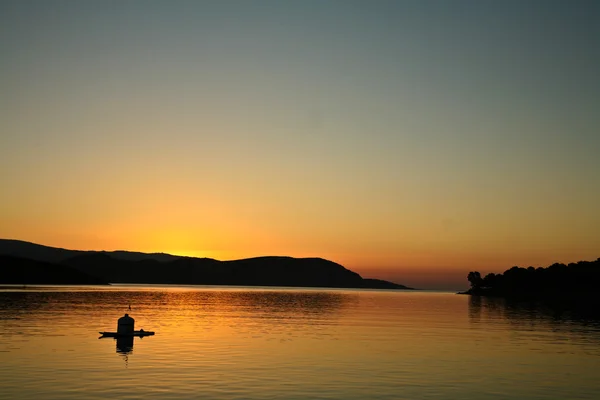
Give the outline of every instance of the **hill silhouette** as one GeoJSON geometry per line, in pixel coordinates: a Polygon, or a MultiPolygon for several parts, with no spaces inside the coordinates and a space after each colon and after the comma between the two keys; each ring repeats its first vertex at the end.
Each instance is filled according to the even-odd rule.
{"type": "Polygon", "coordinates": [[[104,285],[109,283],[99,278],[90,275],[86,273],[67,266],[6,255],[0,255],[0,264],[1,268],[0,283],[5,284],[17,284],[21,285],[32,284],[63,284],[86,285],[104,285]]]}
{"type": "Polygon", "coordinates": [[[402,285],[375,279],[364,279],[358,274],[334,262],[320,258],[299,258],[275,256],[260,257],[229,261],[223,261],[207,258],[181,257],[162,253],[145,253],[121,251],[112,252],[71,250],[49,247],[21,241],[0,239],[0,252],[15,257],[27,258],[39,262],[51,262],[71,269],[105,282],[115,283],[162,284],[272,286],[353,288],[400,289],[413,289],[402,285]]]}
{"type": "MultiPolygon", "coordinates": [[[[89,253],[96,253],[96,251],[92,251],[72,250],[41,245],[35,243],[24,241],[8,239],[0,239],[0,254],[8,254],[40,261],[59,263],[74,256],[89,253]]],[[[134,261],[138,261],[150,259],[162,262],[171,261],[182,257],[163,253],[147,253],[118,250],[110,252],[112,258],[134,261]]]]}

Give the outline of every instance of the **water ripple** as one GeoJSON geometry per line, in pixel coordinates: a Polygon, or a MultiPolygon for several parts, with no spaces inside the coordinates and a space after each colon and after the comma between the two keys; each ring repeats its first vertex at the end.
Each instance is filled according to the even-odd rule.
{"type": "Polygon", "coordinates": [[[599,398],[600,388],[595,371],[600,353],[600,326],[596,322],[556,319],[530,309],[521,310],[490,301],[482,303],[465,296],[437,293],[297,289],[193,288],[119,288],[16,290],[0,291],[0,398],[37,399],[104,399],[108,398],[181,399],[207,398],[226,399],[424,399],[435,398],[504,399],[599,398]],[[156,331],[156,336],[135,339],[130,349],[113,339],[98,339],[98,331],[114,330],[116,321],[131,304],[137,327],[156,331]]]}

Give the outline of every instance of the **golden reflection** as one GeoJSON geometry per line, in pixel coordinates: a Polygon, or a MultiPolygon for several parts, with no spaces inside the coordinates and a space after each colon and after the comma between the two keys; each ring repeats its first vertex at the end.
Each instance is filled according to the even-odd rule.
{"type": "Polygon", "coordinates": [[[129,354],[132,353],[134,344],[134,337],[123,337],[115,339],[116,345],[116,351],[123,359],[125,363],[125,367],[127,368],[129,363],[129,354]]]}

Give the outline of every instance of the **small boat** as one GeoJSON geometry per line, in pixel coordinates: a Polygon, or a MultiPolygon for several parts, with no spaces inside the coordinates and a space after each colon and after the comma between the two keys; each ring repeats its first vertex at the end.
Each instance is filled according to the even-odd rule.
{"type": "Polygon", "coordinates": [[[144,331],[143,329],[137,330],[139,331],[134,330],[134,319],[126,313],[123,317],[119,318],[117,322],[117,332],[98,332],[102,335],[101,338],[111,337],[112,338],[127,338],[140,337],[151,336],[156,333],[152,331],[144,331]]]}
{"type": "Polygon", "coordinates": [[[138,337],[151,336],[155,334],[155,332],[151,331],[147,331],[142,330],[138,331],[134,331],[129,333],[107,332],[98,332],[104,337],[120,338],[123,337],[138,337]]]}

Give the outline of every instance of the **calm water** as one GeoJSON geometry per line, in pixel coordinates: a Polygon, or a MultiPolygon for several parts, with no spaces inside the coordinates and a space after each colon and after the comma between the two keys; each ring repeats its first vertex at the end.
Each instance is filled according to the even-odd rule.
{"type": "Polygon", "coordinates": [[[455,399],[600,399],[600,324],[592,321],[576,321],[529,308],[509,307],[501,301],[486,301],[449,293],[225,288],[168,288],[123,287],[110,289],[90,288],[53,288],[0,291],[0,399],[197,399],[455,399]],[[131,315],[136,319],[136,329],[154,330],[157,335],[122,344],[113,339],[99,339],[98,331],[116,330],[116,320],[126,312],[128,303],[132,305],[131,315]]]}

